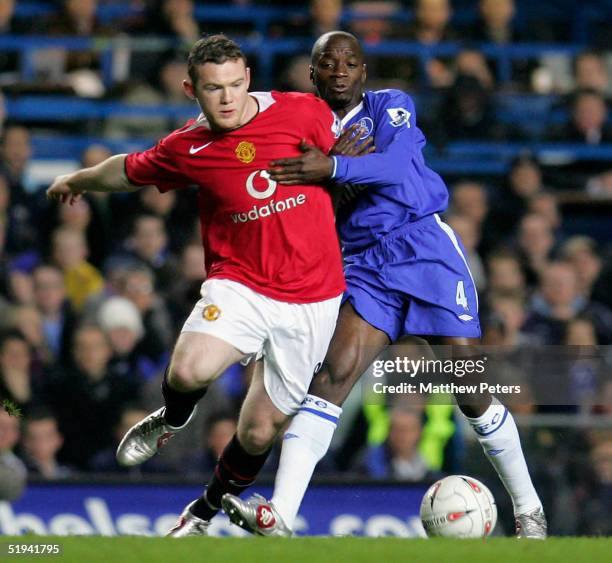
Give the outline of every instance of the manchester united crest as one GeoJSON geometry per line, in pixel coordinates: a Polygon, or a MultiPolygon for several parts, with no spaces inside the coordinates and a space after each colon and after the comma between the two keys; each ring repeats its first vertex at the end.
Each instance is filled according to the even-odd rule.
{"type": "Polygon", "coordinates": [[[239,160],[244,163],[247,164],[251,163],[254,159],[256,154],[256,149],[254,144],[246,141],[241,141],[235,149],[235,153],[238,159],[239,160]]]}
{"type": "Polygon", "coordinates": [[[214,321],[218,319],[221,313],[220,308],[213,304],[211,304],[206,306],[203,310],[202,315],[205,320],[210,321],[214,321]]]}

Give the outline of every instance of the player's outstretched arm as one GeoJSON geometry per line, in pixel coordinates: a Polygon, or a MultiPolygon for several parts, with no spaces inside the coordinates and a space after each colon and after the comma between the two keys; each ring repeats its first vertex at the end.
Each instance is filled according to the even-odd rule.
{"type": "Polygon", "coordinates": [[[93,167],[81,169],[73,173],[58,176],[47,190],[46,194],[48,198],[64,203],[72,204],[88,191],[115,193],[134,191],[142,187],[130,183],[125,172],[125,160],[127,155],[122,154],[111,157],[93,167]]]}
{"type": "MultiPolygon", "coordinates": [[[[302,141],[300,148],[303,154],[297,157],[276,160],[271,162],[268,172],[272,180],[287,185],[310,184],[326,182],[332,177],[334,170],[334,160],[317,147],[302,141]]],[[[330,155],[362,156],[370,153],[375,150],[372,137],[361,143],[359,138],[362,131],[358,124],[354,124],[342,133],[330,151],[330,155]]]]}

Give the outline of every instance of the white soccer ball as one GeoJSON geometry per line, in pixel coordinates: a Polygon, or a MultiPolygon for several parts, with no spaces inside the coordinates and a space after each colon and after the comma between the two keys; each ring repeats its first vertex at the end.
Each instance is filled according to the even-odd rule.
{"type": "Polygon", "coordinates": [[[420,509],[420,515],[425,531],[430,538],[435,536],[461,538],[483,538],[489,536],[495,527],[497,519],[497,510],[495,501],[489,489],[479,481],[471,477],[459,475],[454,475],[442,479],[433,484],[424,495],[420,509]]]}

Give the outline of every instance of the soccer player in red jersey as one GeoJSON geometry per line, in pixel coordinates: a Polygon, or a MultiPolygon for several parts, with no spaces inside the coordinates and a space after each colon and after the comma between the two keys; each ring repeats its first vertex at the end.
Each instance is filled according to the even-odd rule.
{"type": "Polygon", "coordinates": [[[284,155],[298,155],[303,140],[327,153],[335,142],[335,117],[325,102],[309,94],[267,92],[248,94],[249,72],[244,55],[236,44],[221,34],[197,41],[188,57],[189,79],[184,81],[185,94],[198,102],[203,113],[144,152],[114,156],[96,166],[58,177],[47,191],[47,197],[71,204],[87,191],[128,192],[153,184],[161,191],[198,186],[201,226],[208,277],[202,286],[201,297],[187,319],[175,347],[162,386],[165,405],[129,430],[116,451],[120,464],[136,465],[152,457],[175,434],[189,423],[208,385],[232,364],[254,355],[263,356],[263,367],[257,369],[241,411],[237,433],[223,453],[205,493],[186,507],[170,536],[204,535],[224,493],[238,494],[252,483],[281,427],[300,407],[313,375],[323,361],[335,324],[344,284],[341,255],[335,230],[331,198],[325,190],[313,185],[281,187],[265,172],[271,161],[284,155]]]}

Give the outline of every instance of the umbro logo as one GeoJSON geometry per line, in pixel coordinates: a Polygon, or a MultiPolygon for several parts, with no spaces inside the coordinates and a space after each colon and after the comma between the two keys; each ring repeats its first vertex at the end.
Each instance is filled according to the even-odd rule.
{"type": "Polygon", "coordinates": [[[190,155],[191,155],[195,154],[202,150],[214,142],[212,141],[198,147],[195,147],[192,145],[189,150],[190,155]]]}

